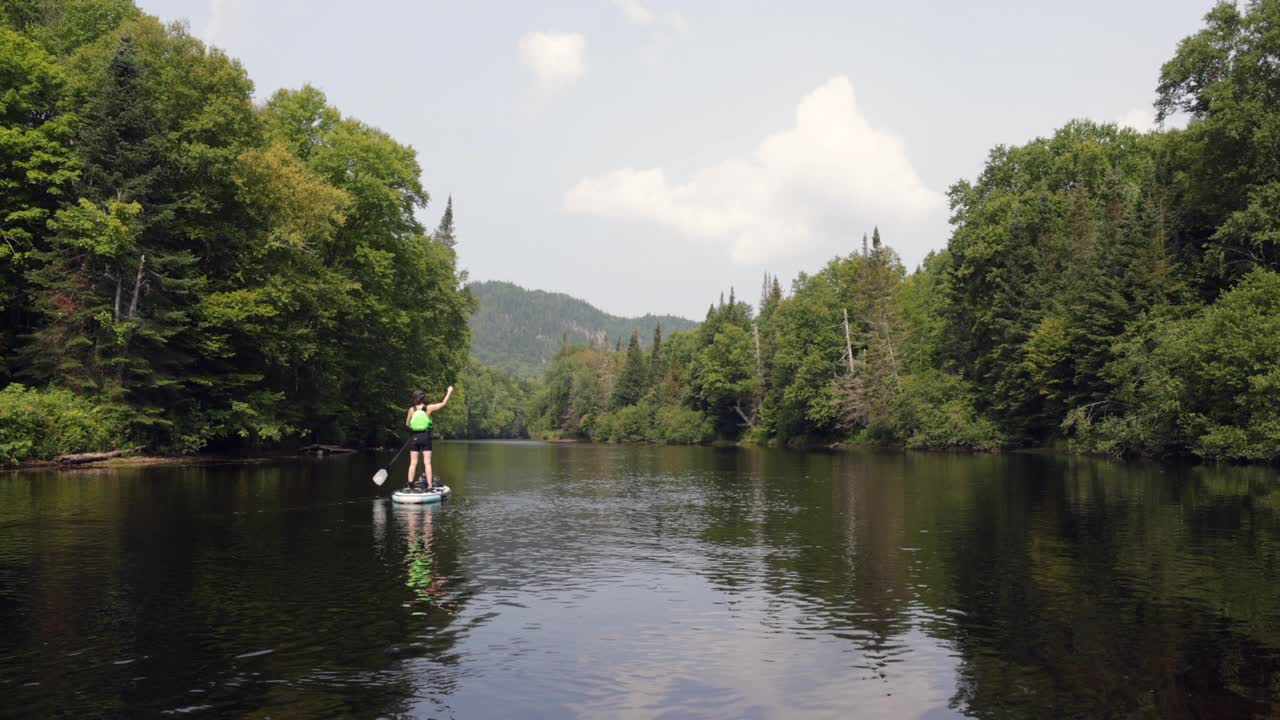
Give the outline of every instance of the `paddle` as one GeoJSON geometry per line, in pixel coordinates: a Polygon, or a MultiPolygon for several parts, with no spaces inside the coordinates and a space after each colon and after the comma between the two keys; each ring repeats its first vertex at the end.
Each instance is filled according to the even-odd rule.
{"type": "MultiPolygon", "coordinates": [[[[386,480],[389,473],[385,467],[378,470],[373,477],[373,482],[380,487],[386,480]]],[[[401,448],[396,454],[388,465],[388,467],[393,465],[403,451],[408,445],[411,440],[407,440],[401,448]]]]}

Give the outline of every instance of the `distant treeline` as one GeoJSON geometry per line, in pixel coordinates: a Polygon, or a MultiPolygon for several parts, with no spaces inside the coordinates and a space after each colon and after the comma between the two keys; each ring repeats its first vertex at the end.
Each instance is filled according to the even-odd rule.
{"type": "Polygon", "coordinates": [[[451,212],[432,235],[414,217],[427,201],[415,152],[376,129],[342,115],[313,87],[278,92],[258,107],[252,102],[252,83],[239,63],[197,40],[182,25],[165,26],[127,0],[8,0],[0,5],[0,395],[0,462],[115,446],[146,445],[150,451],[189,452],[212,446],[272,443],[298,438],[362,443],[398,430],[400,408],[414,386],[440,392],[466,362],[472,301],[455,267],[451,212]]]}
{"type": "Polygon", "coordinates": [[[622,318],[605,313],[584,301],[564,294],[525,289],[507,282],[487,281],[467,285],[479,304],[471,319],[472,355],[481,363],[526,377],[541,377],[563,342],[583,342],[603,345],[616,344],[638,331],[644,339],[659,325],[671,331],[692,329],[697,323],[678,317],[647,315],[637,318],[622,318]]]}
{"type": "Polygon", "coordinates": [[[712,306],[699,329],[655,340],[647,353],[633,335],[627,350],[573,343],[560,349],[529,408],[530,432],[614,440],[800,442],[858,441],[926,448],[989,448],[1043,444],[1065,439],[1078,449],[1115,454],[1194,454],[1208,459],[1280,460],[1280,71],[1280,0],[1257,0],[1242,8],[1221,3],[1206,16],[1206,28],[1181,42],[1174,58],[1162,67],[1155,105],[1159,120],[1185,112],[1187,128],[1143,134],[1111,125],[1073,120],[1049,138],[993,150],[980,177],[950,188],[954,230],[947,247],[909,276],[878,232],[856,251],[792,282],[789,293],[770,277],[755,307],[733,297],[712,306]]]}

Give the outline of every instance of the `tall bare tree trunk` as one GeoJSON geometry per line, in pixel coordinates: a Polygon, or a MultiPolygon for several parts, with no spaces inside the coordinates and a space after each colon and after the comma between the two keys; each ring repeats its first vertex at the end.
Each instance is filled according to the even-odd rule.
{"type": "Polygon", "coordinates": [[[143,281],[146,256],[144,254],[140,256],[140,261],[135,280],[135,284],[127,318],[132,319],[135,317],[143,281]]]}
{"type": "Polygon", "coordinates": [[[844,321],[844,331],[846,338],[846,356],[850,372],[854,372],[854,357],[852,349],[847,308],[843,309],[844,321]]]}

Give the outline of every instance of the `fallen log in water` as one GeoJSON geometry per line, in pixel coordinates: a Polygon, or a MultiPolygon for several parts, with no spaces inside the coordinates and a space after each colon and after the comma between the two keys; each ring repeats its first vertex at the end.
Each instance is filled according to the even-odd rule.
{"type": "Polygon", "coordinates": [[[313,444],[299,448],[298,453],[304,453],[327,454],[351,454],[357,452],[356,450],[338,446],[318,444],[313,444]]]}
{"type": "Polygon", "coordinates": [[[130,454],[144,449],[140,446],[139,447],[124,449],[119,449],[107,452],[101,452],[87,453],[64,455],[56,457],[54,462],[59,465],[76,465],[90,463],[130,454]]]}

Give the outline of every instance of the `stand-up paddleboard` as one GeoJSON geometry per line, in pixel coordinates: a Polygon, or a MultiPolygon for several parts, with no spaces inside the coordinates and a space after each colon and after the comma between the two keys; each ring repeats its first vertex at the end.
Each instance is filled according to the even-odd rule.
{"type": "Polygon", "coordinates": [[[407,488],[400,489],[392,493],[392,502],[416,504],[441,502],[450,496],[452,490],[446,485],[437,483],[431,490],[414,490],[407,488]]]}

